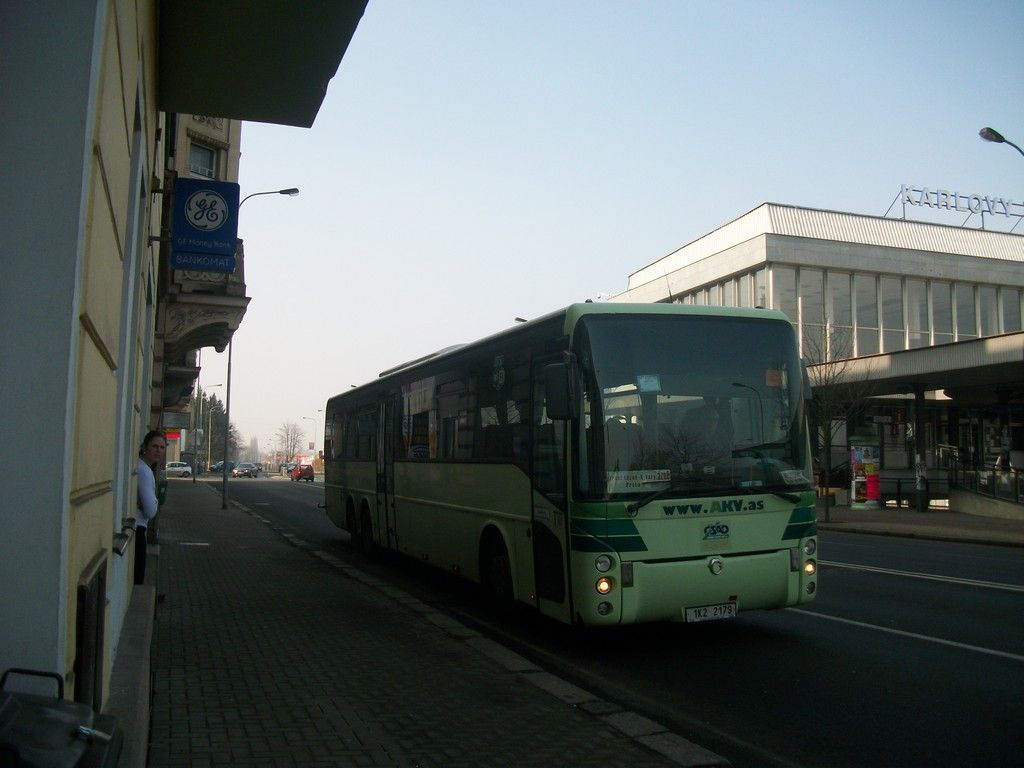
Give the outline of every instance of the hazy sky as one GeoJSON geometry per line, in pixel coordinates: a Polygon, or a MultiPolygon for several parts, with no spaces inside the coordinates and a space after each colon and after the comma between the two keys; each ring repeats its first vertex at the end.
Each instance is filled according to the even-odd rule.
{"type": "MultiPolygon", "coordinates": [[[[241,194],[296,186],[300,197],[254,197],[242,207],[238,235],[245,240],[245,276],[251,303],[233,343],[231,419],[244,437],[269,450],[281,425],[296,422],[321,449],[326,398],[374,378],[386,368],[456,343],[471,341],[573,302],[621,293],[630,273],[767,201],[883,216],[905,184],[1024,200],[1024,158],[1010,147],[983,142],[976,133],[987,124],[1024,147],[1024,2],[907,2],[517,2],[481,0],[371,0],[311,130],[247,123],[242,129],[241,194]]],[[[200,385],[226,382],[227,355],[204,349],[200,385]]],[[[959,227],[965,215],[946,214],[931,219],[959,227]]],[[[1007,230],[1006,220],[985,222],[1007,230]]]]}

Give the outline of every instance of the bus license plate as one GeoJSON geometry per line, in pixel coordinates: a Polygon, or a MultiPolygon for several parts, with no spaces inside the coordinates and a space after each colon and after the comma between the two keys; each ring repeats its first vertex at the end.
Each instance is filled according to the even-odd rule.
{"type": "Polygon", "coordinates": [[[690,608],[685,608],[685,619],[687,623],[691,623],[712,620],[732,618],[737,616],[736,602],[727,602],[725,603],[715,604],[690,608]]]}

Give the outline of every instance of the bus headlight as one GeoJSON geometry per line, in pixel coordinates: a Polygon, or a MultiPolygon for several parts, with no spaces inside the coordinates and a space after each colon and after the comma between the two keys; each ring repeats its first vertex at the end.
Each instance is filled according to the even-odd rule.
{"type": "Polygon", "coordinates": [[[614,590],[614,582],[612,578],[608,577],[601,577],[596,582],[595,587],[597,592],[602,595],[608,595],[614,590]]]}
{"type": "Polygon", "coordinates": [[[816,571],[816,562],[813,560],[807,560],[803,565],[803,573],[807,576],[811,576],[815,575],[816,571]]]}
{"type": "Polygon", "coordinates": [[[808,556],[815,554],[816,550],[816,539],[808,539],[805,543],[803,547],[804,553],[808,556]]]}
{"type": "Polygon", "coordinates": [[[598,571],[602,573],[606,573],[611,570],[614,564],[614,560],[609,554],[600,554],[595,560],[595,566],[598,571]]]}

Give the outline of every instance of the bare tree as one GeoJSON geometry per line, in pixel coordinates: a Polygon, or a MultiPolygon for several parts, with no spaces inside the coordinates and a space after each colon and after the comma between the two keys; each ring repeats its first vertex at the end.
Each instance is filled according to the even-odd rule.
{"type": "MultiPolygon", "coordinates": [[[[870,369],[859,368],[857,377],[853,377],[853,329],[847,326],[836,327],[825,321],[819,328],[819,333],[804,333],[803,345],[812,391],[812,398],[809,405],[809,417],[816,431],[816,447],[820,447],[821,481],[826,489],[831,487],[832,460],[833,445],[838,435],[849,422],[864,410],[868,398],[872,395],[874,386],[870,379],[870,369]]],[[[825,520],[831,521],[831,497],[825,493],[825,520]]]]}
{"type": "Polygon", "coordinates": [[[294,457],[300,450],[302,442],[305,436],[303,429],[297,424],[293,422],[289,422],[282,425],[278,430],[276,436],[283,451],[288,460],[294,457]]]}

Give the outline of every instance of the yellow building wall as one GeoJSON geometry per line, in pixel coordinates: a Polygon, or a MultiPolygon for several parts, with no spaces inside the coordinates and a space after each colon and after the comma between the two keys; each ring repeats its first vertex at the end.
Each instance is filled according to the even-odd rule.
{"type": "MultiPolygon", "coordinates": [[[[140,180],[148,189],[153,168],[161,168],[156,132],[160,116],[155,107],[156,60],[155,3],[151,1],[113,0],[108,5],[96,97],[96,109],[85,228],[73,441],[74,448],[68,536],[65,679],[73,682],[67,695],[73,698],[77,624],[77,588],[84,571],[105,557],[107,592],[115,588],[131,592],[131,585],[111,585],[112,537],[122,518],[134,510],[114,510],[113,484],[115,475],[118,376],[126,361],[119,360],[122,312],[125,248],[131,193],[132,144],[137,95],[142,93],[144,152],[151,164],[140,180]]],[[[136,319],[137,334],[130,346],[139,380],[149,368],[145,363],[151,341],[143,337],[152,326],[141,316],[146,306],[141,295],[128,297],[136,319]]],[[[141,438],[145,425],[141,416],[141,395],[148,382],[132,381],[132,438],[141,438]]],[[[104,648],[97,657],[103,665],[103,700],[109,693],[111,632],[105,615],[104,648]]],[[[142,237],[138,284],[144,287],[149,279],[151,252],[147,231],[142,237]]],[[[159,229],[159,205],[145,216],[144,224],[159,229]]],[[[143,203],[149,206],[154,196],[145,193],[143,203]]],[[[131,567],[122,570],[131,580],[131,567]]]]}

